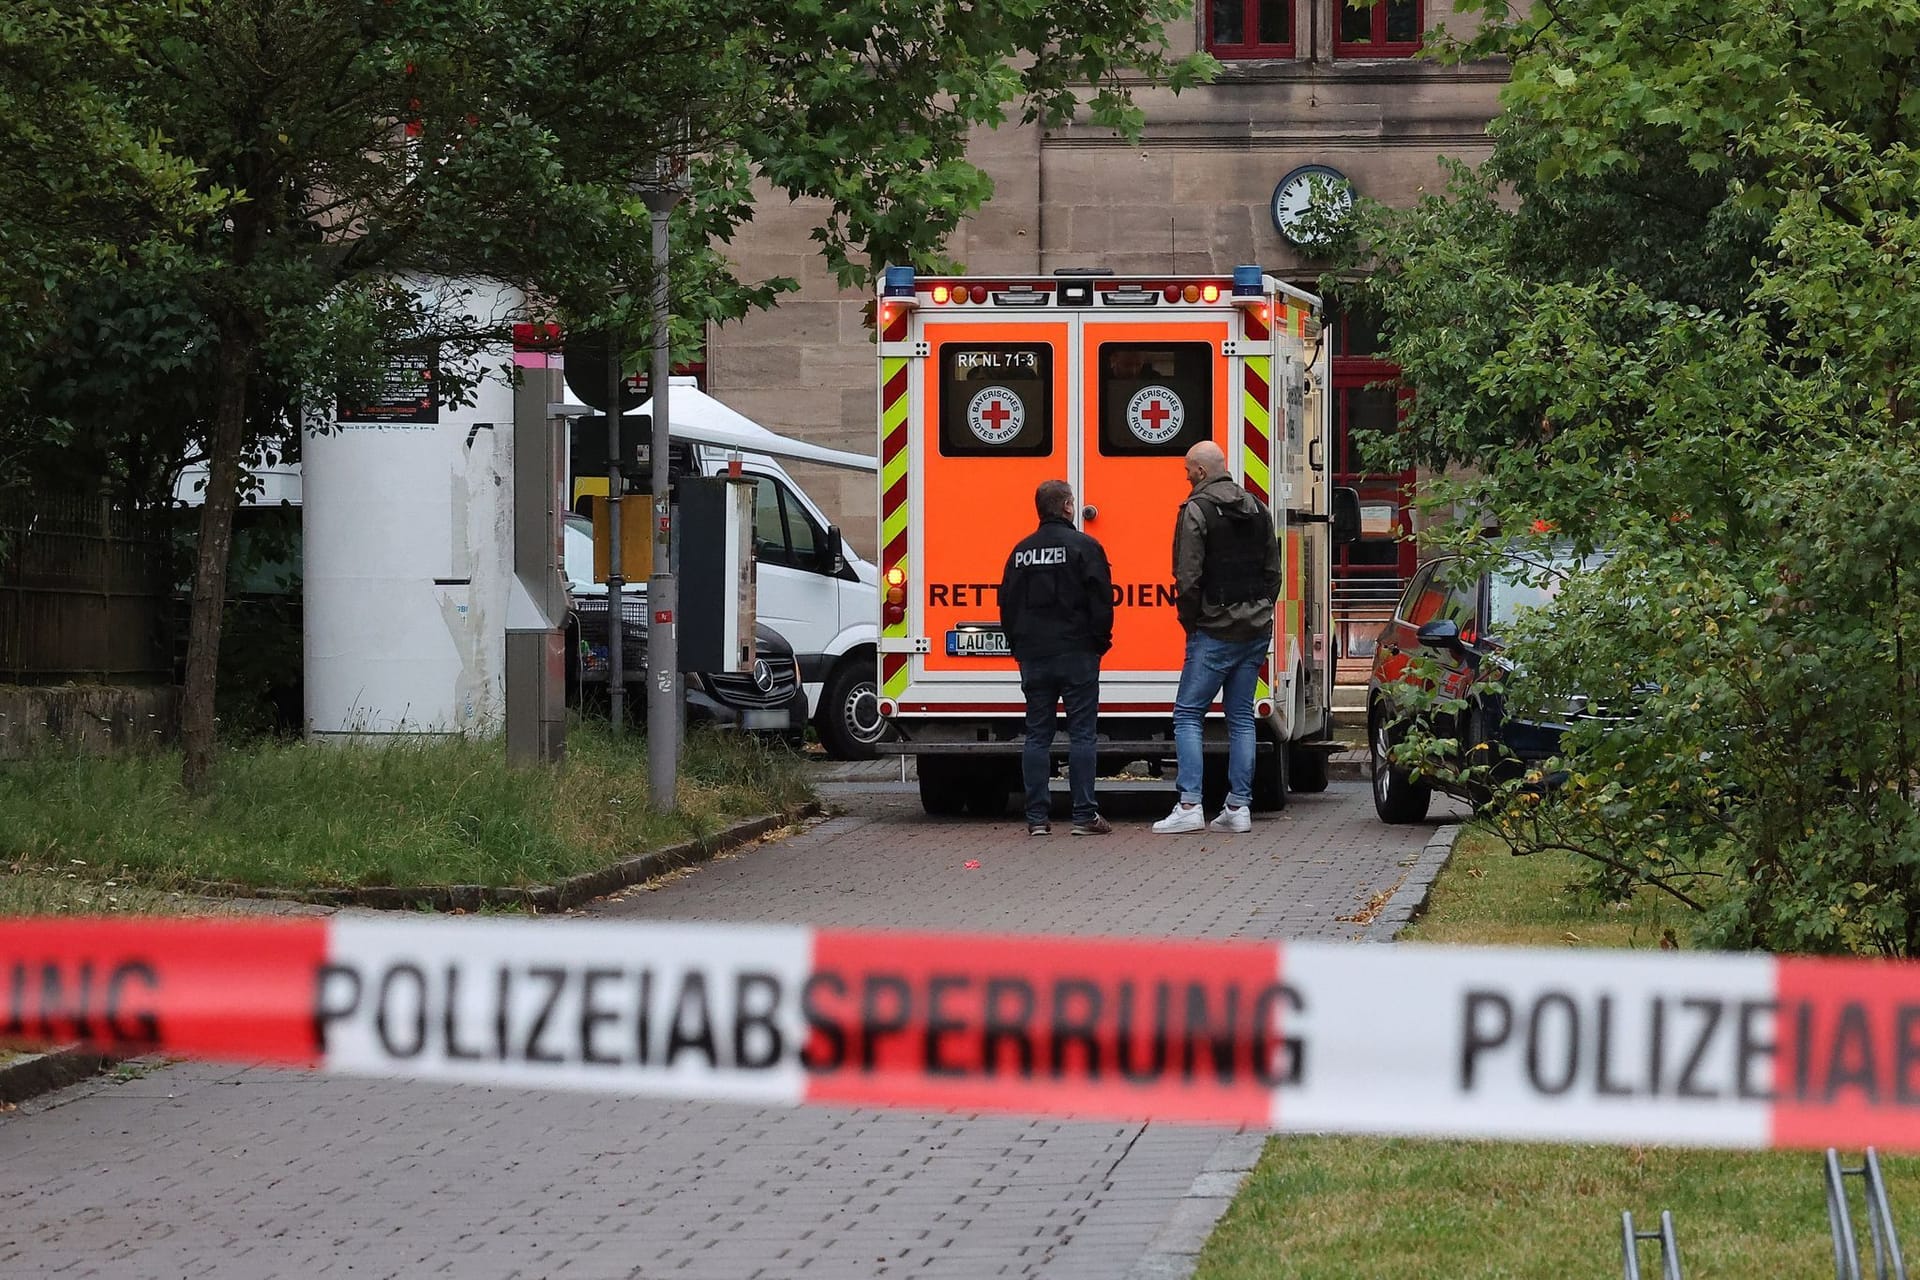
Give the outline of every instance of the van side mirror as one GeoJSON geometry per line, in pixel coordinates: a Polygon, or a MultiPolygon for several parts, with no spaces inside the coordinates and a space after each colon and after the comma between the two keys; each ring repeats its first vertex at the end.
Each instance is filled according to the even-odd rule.
{"type": "Polygon", "coordinates": [[[1350,487],[1333,487],[1330,493],[1330,518],[1333,544],[1339,545],[1357,542],[1361,535],[1361,511],[1357,490],[1350,487]]]}
{"type": "Polygon", "coordinates": [[[832,575],[837,575],[843,572],[846,566],[842,535],[838,526],[829,525],[826,530],[821,551],[822,567],[823,571],[832,575]]]}

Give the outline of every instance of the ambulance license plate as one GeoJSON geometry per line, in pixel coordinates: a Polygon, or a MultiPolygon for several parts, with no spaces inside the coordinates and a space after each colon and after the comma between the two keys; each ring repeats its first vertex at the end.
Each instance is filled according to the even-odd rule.
{"type": "Polygon", "coordinates": [[[1011,657],[1011,650],[1004,632],[999,627],[989,628],[972,628],[946,631],[946,654],[952,657],[1011,657]]]}

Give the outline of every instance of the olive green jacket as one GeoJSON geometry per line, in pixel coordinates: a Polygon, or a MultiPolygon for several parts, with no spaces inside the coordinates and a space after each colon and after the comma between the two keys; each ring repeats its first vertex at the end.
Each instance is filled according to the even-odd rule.
{"type": "Polygon", "coordinates": [[[1197,631],[1226,642],[1242,642],[1271,636],[1274,622],[1275,604],[1281,576],[1280,554],[1277,536],[1266,544],[1265,578],[1274,585],[1266,598],[1230,603],[1204,600],[1201,588],[1206,555],[1206,514],[1200,509],[1203,502],[1227,509],[1264,509],[1262,505],[1229,477],[1221,476],[1197,483],[1179,509],[1173,544],[1173,569],[1181,622],[1189,633],[1197,631]]]}

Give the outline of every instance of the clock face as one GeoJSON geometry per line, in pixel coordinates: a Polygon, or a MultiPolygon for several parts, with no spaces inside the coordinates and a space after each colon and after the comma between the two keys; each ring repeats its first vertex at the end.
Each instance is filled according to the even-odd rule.
{"type": "Polygon", "coordinates": [[[1325,165],[1310,164],[1297,167],[1280,180],[1273,193],[1271,211],[1276,230],[1293,244],[1308,249],[1318,247],[1323,239],[1302,226],[1318,191],[1326,211],[1338,222],[1353,206],[1353,193],[1350,181],[1337,170],[1325,165]]]}

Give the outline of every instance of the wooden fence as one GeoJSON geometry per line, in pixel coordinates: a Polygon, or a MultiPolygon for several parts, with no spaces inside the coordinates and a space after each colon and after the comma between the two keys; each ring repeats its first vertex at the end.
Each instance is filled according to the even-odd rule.
{"type": "Polygon", "coordinates": [[[172,657],[165,610],[170,592],[166,538],[155,523],[139,514],[114,510],[98,497],[13,491],[0,493],[0,683],[45,684],[78,681],[117,683],[166,683],[172,680],[172,657]]]}

